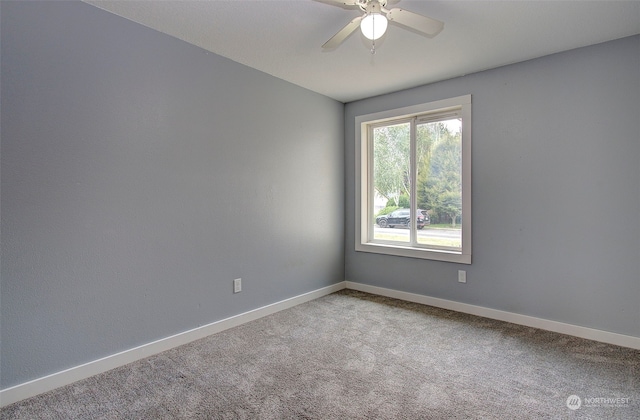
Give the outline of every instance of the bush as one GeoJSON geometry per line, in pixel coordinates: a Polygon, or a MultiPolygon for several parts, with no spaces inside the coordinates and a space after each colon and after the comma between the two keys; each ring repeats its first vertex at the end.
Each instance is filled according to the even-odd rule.
{"type": "Polygon", "coordinates": [[[408,208],[410,207],[410,203],[409,196],[407,195],[401,195],[398,200],[398,206],[395,206],[395,201],[391,199],[387,201],[386,206],[387,208],[391,207],[402,208],[408,208]]]}

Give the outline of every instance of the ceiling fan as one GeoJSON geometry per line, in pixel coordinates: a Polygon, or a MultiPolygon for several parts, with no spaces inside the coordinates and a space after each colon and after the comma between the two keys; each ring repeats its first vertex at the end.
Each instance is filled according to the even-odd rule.
{"type": "Polygon", "coordinates": [[[354,7],[359,7],[364,13],[362,16],[356,17],[330,39],[321,47],[324,49],[332,49],[337,47],[352,33],[359,27],[366,38],[372,40],[373,44],[372,53],[375,53],[375,40],[381,37],[386,32],[388,21],[399,24],[404,27],[418,32],[430,38],[438,34],[444,28],[444,23],[435,19],[399,8],[394,8],[389,10],[384,7],[389,3],[395,3],[400,0],[324,0],[324,2],[341,6],[354,7]]]}

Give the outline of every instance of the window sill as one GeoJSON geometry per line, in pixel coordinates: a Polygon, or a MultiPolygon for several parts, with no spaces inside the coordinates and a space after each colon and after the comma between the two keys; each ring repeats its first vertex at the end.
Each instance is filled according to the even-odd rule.
{"type": "Polygon", "coordinates": [[[356,243],[356,251],[405,257],[431,260],[457,263],[464,264],[471,264],[471,255],[453,251],[438,250],[434,250],[419,248],[408,246],[384,244],[368,243],[356,243]]]}

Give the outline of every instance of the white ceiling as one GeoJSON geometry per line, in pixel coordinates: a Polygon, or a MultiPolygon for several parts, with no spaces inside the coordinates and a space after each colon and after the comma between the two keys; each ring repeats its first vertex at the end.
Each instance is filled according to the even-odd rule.
{"type": "Polygon", "coordinates": [[[603,42],[640,33],[640,1],[426,1],[404,0],[393,6],[435,18],[445,23],[444,30],[432,40],[392,24],[378,44],[376,55],[370,54],[370,43],[357,31],[334,51],[323,51],[321,45],[361,12],[328,4],[320,0],[210,0],[206,1],[108,0],[86,0],[86,2],[233,60],[342,102],[347,102],[451,78],[575,48],[603,42]]]}

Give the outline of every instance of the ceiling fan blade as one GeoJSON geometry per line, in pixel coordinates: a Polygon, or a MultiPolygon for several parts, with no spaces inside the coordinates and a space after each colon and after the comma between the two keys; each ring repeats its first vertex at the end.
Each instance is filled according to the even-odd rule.
{"type": "Polygon", "coordinates": [[[352,6],[357,4],[359,2],[356,0],[328,0],[334,3],[337,3],[342,4],[348,6],[352,6]]]}
{"type": "Polygon", "coordinates": [[[337,6],[344,8],[349,8],[358,4],[358,0],[315,0],[319,2],[337,6]]]}
{"type": "Polygon", "coordinates": [[[355,18],[350,22],[330,39],[321,47],[324,49],[330,49],[335,48],[341,44],[345,39],[359,27],[360,23],[364,16],[360,16],[355,18]]]}
{"type": "Polygon", "coordinates": [[[399,8],[393,8],[387,14],[388,20],[400,24],[424,34],[429,37],[433,37],[439,33],[444,27],[444,23],[440,21],[399,8]]]}

